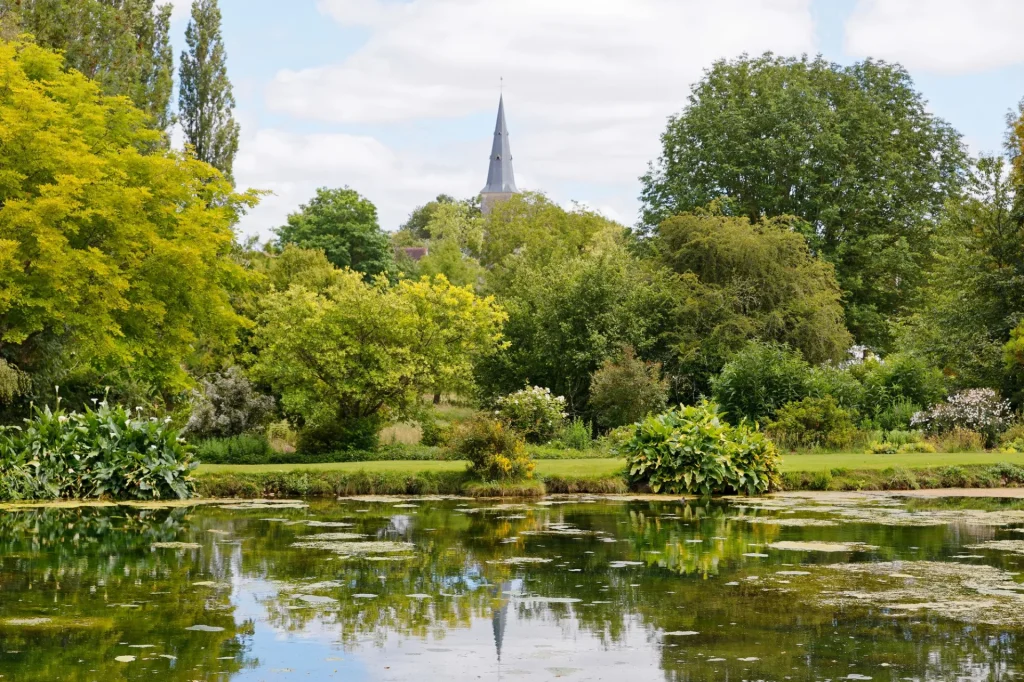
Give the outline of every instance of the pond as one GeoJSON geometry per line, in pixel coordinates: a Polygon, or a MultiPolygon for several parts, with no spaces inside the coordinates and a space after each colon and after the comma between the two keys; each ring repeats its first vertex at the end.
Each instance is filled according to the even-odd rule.
{"type": "Polygon", "coordinates": [[[440,499],[356,499],[327,502],[220,502],[200,505],[0,508],[0,678],[20,682],[146,680],[550,680],[1010,680],[1024,678],[1024,501],[976,499],[906,500],[888,496],[833,495],[725,501],[567,498],[518,503],[440,499]]]}

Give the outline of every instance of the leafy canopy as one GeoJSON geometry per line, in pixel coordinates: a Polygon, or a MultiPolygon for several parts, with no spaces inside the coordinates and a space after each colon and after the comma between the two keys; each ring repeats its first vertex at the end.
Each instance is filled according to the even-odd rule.
{"type": "Polygon", "coordinates": [[[369,419],[379,426],[388,419],[408,416],[422,392],[439,385],[465,387],[471,379],[472,362],[478,357],[495,349],[504,315],[491,298],[479,298],[468,289],[453,286],[442,277],[400,282],[392,287],[382,278],[367,284],[361,274],[347,269],[338,274],[337,281],[319,292],[297,286],[268,295],[254,340],[259,351],[254,368],[255,375],[279,392],[285,411],[308,424],[343,423],[369,419]]]}
{"type": "Polygon", "coordinates": [[[348,268],[363,273],[370,279],[379,274],[392,274],[394,269],[394,255],[388,236],[379,228],[376,207],[368,200],[350,188],[332,189],[324,187],[318,189],[315,197],[288,216],[286,225],[277,228],[278,241],[282,246],[290,244],[306,249],[322,250],[329,261],[338,268],[348,268]]]}
{"type": "Polygon", "coordinates": [[[150,124],[154,129],[167,132],[174,119],[171,110],[171,99],[173,88],[173,55],[170,44],[171,2],[158,4],[153,0],[20,0],[16,3],[5,0],[0,3],[0,24],[8,20],[7,31],[29,33],[39,45],[62,52],[67,66],[96,81],[106,95],[124,95],[151,117],[150,124]]]}
{"type": "Polygon", "coordinates": [[[229,348],[245,321],[232,309],[229,291],[244,275],[230,257],[234,239],[232,227],[240,213],[256,202],[256,193],[236,194],[219,171],[179,152],[151,152],[162,135],[148,128],[148,117],[126,99],[102,96],[100,86],[74,71],[66,71],[59,55],[27,42],[4,42],[0,44],[0,222],[0,353],[8,362],[35,375],[37,387],[71,382],[112,383],[119,377],[145,382],[162,391],[178,392],[190,384],[183,366],[199,348],[229,348]]]}
{"type": "Polygon", "coordinates": [[[671,118],[662,138],[662,155],[642,179],[643,225],[650,231],[670,216],[708,205],[725,196],[732,211],[753,220],[793,214],[806,222],[812,246],[835,265],[851,329],[862,343],[888,343],[887,318],[904,313],[917,291],[929,253],[929,232],[947,197],[957,194],[967,158],[959,135],[947,123],[930,114],[906,71],[899,66],[869,60],[844,67],[818,58],[783,58],[769,54],[716,62],[693,89],[686,110],[671,118]]]}

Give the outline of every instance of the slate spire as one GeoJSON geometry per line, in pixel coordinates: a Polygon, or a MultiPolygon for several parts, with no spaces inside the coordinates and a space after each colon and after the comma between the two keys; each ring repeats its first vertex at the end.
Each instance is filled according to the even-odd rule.
{"type": "Polygon", "coordinates": [[[510,146],[502,96],[499,100],[499,104],[490,160],[487,183],[481,192],[486,202],[488,195],[502,195],[490,197],[493,199],[506,199],[519,192],[515,184],[510,146]]]}

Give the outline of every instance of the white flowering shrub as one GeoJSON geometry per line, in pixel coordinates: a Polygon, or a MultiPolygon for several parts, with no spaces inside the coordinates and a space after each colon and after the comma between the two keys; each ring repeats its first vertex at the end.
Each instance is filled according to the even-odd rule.
{"type": "Polygon", "coordinates": [[[530,443],[546,443],[553,439],[563,426],[567,415],[565,411],[566,401],[564,397],[553,395],[549,389],[533,386],[500,398],[497,402],[497,414],[506,421],[530,443]]]}
{"type": "Polygon", "coordinates": [[[946,433],[957,429],[973,431],[983,434],[989,446],[994,443],[998,435],[1007,429],[1012,420],[1013,416],[1009,401],[1002,400],[997,392],[991,389],[970,389],[950,396],[946,402],[940,403],[927,410],[915,414],[910,423],[913,427],[923,429],[932,433],[946,433]]]}

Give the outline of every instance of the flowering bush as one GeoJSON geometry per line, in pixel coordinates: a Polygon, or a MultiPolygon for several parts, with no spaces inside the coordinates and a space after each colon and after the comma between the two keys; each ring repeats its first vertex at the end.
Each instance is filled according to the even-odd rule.
{"type": "Polygon", "coordinates": [[[566,401],[564,397],[553,395],[549,389],[534,386],[524,389],[500,398],[497,402],[497,414],[525,437],[528,442],[537,444],[548,442],[555,437],[563,426],[567,415],[565,411],[566,401]]]}
{"type": "Polygon", "coordinates": [[[911,421],[912,426],[925,429],[930,432],[940,434],[958,429],[973,431],[983,434],[988,445],[993,444],[999,434],[1007,429],[1012,419],[1012,413],[1009,401],[1002,400],[996,391],[989,389],[971,389],[952,395],[946,402],[935,405],[928,410],[915,414],[911,421]]]}
{"type": "Polygon", "coordinates": [[[486,481],[512,481],[531,478],[535,465],[519,435],[504,422],[483,418],[477,418],[463,425],[453,440],[452,450],[458,458],[468,460],[472,471],[486,481]]]}
{"type": "Polygon", "coordinates": [[[682,406],[659,415],[649,417],[636,425],[633,439],[618,450],[627,457],[628,474],[632,483],[648,483],[653,491],[674,494],[685,493],[707,495],[727,493],[760,494],[777,488],[780,480],[778,454],[774,445],[761,432],[745,423],[734,427],[725,422],[716,404],[705,401],[695,406],[682,406]]]}

